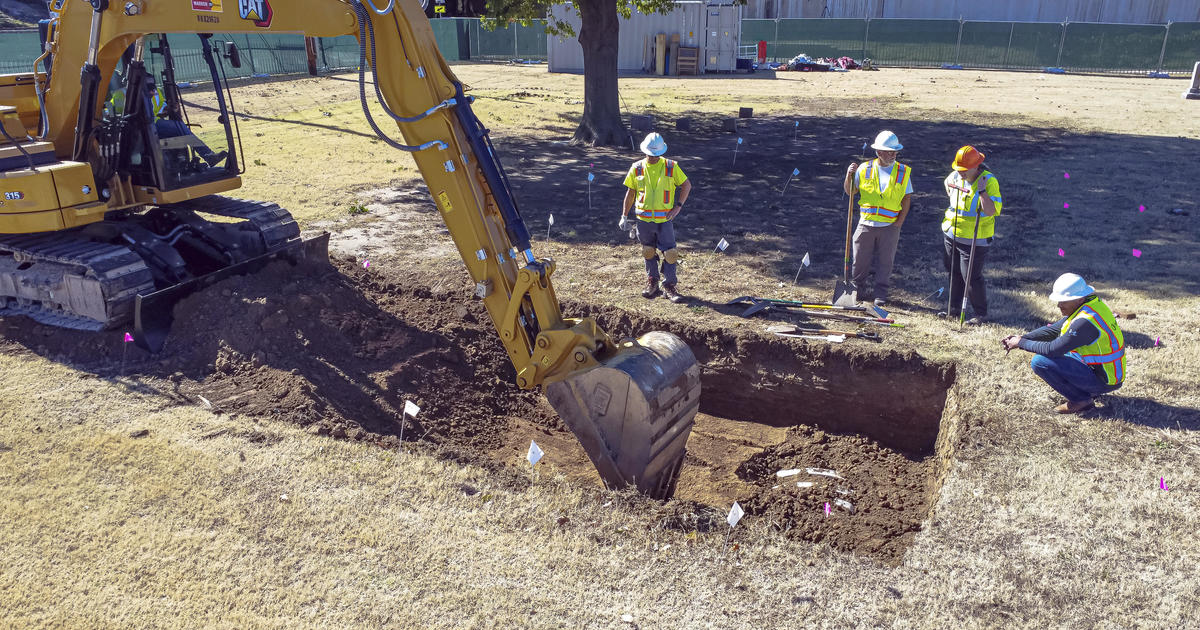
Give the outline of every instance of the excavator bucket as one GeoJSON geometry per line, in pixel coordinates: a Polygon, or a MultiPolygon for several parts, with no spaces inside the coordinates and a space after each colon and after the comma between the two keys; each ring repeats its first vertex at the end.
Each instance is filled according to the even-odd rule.
{"type": "Polygon", "coordinates": [[[622,341],[617,353],[597,366],[546,386],[546,397],[581,443],[606,485],[615,489],[633,485],[641,492],[657,499],[667,499],[674,493],[687,442],[700,403],[700,368],[690,348],[677,336],[664,332],[650,332],[637,339],[622,341]]]}
{"type": "Polygon", "coordinates": [[[134,341],[137,346],[152,353],[157,353],[162,350],[174,319],[174,306],[185,297],[228,277],[255,272],[275,260],[287,260],[293,264],[308,267],[329,266],[328,251],[329,232],[324,232],[310,239],[297,239],[288,246],[144,295],[136,296],[134,304],[134,341]]]}

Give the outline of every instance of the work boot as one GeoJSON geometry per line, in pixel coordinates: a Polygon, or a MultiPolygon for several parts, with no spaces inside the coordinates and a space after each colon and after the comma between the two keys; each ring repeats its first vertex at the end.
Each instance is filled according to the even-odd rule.
{"type": "Polygon", "coordinates": [[[667,299],[674,303],[679,303],[684,301],[684,297],[678,292],[674,283],[663,283],[662,288],[663,292],[667,299]]]}
{"type": "Polygon", "coordinates": [[[646,285],[645,289],[641,293],[644,298],[651,299],[659,295],[660,293],[658,278],[651,276],[647,276],[646,285]]]}
{"type": "Polygon", "coordinates": [[[1077,414],[1094,408],[1094,400],[1090,398],[1081,401],[1073,402],[1068,402],[1058,405],[1054,410],[1060,414],[1077,414]]]}
{"type": "Polygon", "coordinates": [[[204,158],[210,167],[214,167],[225,159],[228,155],[227,151],[221,151],[218,153],[211,153],[204,158]]]}

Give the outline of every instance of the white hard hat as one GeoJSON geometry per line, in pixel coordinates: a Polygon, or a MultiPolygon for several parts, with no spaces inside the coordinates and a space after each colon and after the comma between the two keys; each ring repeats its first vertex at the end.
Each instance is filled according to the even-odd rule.
{"type": "Polygon", "coordinates": [[[901,145],[895,133],[887,130],[883,130],[878,134],[871,148],[878,150],[891,151],[899,151],[903,149],[903,145],[901,145]]]}
{"type": "Polygon", "coordinates": [[[667,152],[667,144],[660,134],[652,132],[647,135],[640,145],[642,152],[650,156],[661,156],[667,152]]]}
{"type": "Polygon", "coordinates": [[[1092,295],[1095,291],[1093,287],[1087,284],[1080,275],[1072,273],[1064,273],[1054,283],[1052,292],[1049,297],[1050,300],[1057,302],[1064,302],[1092,295]]]}

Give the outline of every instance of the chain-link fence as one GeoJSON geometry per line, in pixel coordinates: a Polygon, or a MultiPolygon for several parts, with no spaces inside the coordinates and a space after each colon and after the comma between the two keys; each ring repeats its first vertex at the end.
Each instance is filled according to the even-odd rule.
{"type": "Polygon", "coordinates": [[[1128,73],[1161,72],[1189,72],[1200,57],[1200,22],[1183,22],[1155,25],[1007,22],[907,19],[815,19],[742,20],[742,45],[765,41],[768,60],[783,62],[802,52],[812,57],[838,57],[869,58],[879,64],[913,67],[937,67],[954,64],[978,68],[1017,69],[1061,68],[1072,71],[1128,73]]]}
{"type": "MultiPolygon", "coordinates": [[[[430,20],[440,51],[448,61],[478,60],[487,61],[505,61],[517,59],[527,61],[544,61],[547,57],[547,37],[544,31],[544,21],[536,21],[528,27],[515,23],[502,26],[490,31],[482,27],[478,18],[445,18],[430,20]]],[[[307,58],[303,36],[290,34],[238,34],[216,33],[211,41],[233,41],[239,49],[243,67],[235,69],[224,64],[229,77],[259,76],[308,72],[307,58]]],[[[42,53],[37,30],[0,31],[0,73],[31,72],[33,61],[42,53]]],[[[209,80],[210,75],[201,53],[199,37],[188,34],[173,34],[168,37],[175,61],[177,81],[209,80]]],[[[322,71],[357,69],[359,61],[359,46],[356,36],[317,39],[317,66],[322,71]]]]}

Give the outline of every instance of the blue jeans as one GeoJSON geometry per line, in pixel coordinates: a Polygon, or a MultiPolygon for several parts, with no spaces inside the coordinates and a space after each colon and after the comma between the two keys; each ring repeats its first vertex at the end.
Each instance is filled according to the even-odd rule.
{"type": "MultiPolygon", "coordinates": [[[[637,222],[638,241],[645,247],[651,247],[666,252],[677,247],[672,220],[660,223],[638,220],[637,222]]],[[[663,278],[666,284],[673,285],[677,283],[677,263],[669,263],[664,258],[661,265],[663,278]]],[[[659,277],[659,257],[656,253],[653,257],[645,260],[646,270],[649,277],[653,278],[657,281],[659,277]]]]}
{"type": "Polygon", "coordinates": [[[1110,386],[1099,379],[1091,367],[1079,360],[1069,356],[1064,356],[1053,358],[1041,355],[1034,355],[1030,363],[1034,373],[1041,378],[1051,387],[1066,398],[1068,402],[1075,403],[1084,401],[1096,396],[1114,391],[1120,387],[1120,383],[1110,386]]]}

